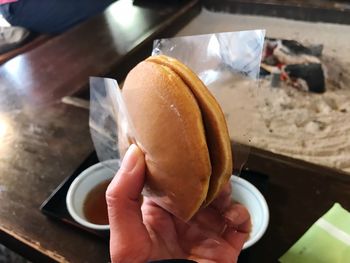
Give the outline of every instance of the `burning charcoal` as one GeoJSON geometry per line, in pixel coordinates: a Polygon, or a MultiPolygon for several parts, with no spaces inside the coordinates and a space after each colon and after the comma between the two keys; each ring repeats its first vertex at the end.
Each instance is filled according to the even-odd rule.
{"type": "Polygon", "coordinates": [[[311,55],[318,56],[316,57],[321,57],[323,49],[323,45],[321,44],[317,44],[319,45],[312,45],[308,47],[310,50],[311,51],[311,55]]]}
{"type": "Polygon", "coordinates": [[[279,62],[276,58],[276,57],[272,55],[267,57],[264,59],[264,62],[268,65],[270,65],[274,66],[278,64],[279,62]]]}
{"type": "Polygon", "coordinates": [[[290,53],[298,55],[299,54],[303,54],[312,55],[312,51],[308,48],[304,46],[300,43],[294,40],[281,40],[282,45],[283,45],[289,49],[290,53]]]}
{"type": "Polygon", "coordinates": [[[280,70],[276,70],[272,72],[271,82],[271,86],[274,87],[279,87],[280,85],[281,78],[281,74],[280,70]]]}
{"type": "Polygon", "coordinates": [[[270,73],[270,72],[265,69],[262,67],[260,67],[259,77],[260,76],[261,77],[265,77],[271,74],[270,73]]]}
{"type": "Polygon", "coordinates": [[[321,63],[320,62],[320,61],[317,57],[310,54],[308,54],[312,52],[310,50],[300,44],[296,44],[299,42],[289,40],[289,41],[285,40],[281,40],[278,44],[276,48],[274,49],[273,54],[279,61],[280,63],[288,65],[295,64],[321,63]],[[284,45],[284,43],[288,43],[288,45],[284,45]]]}
{"type": "Polygon", "coordinates": [[[287,65],[284,69],[284,71],[288,74],[290,78],[300,78],[306,81],[308,87],[309,92],[322,93],[325,91],[325,82],[323,70],[321,64],[315,63],[311,63],[307,64],[299,64],[287,65]]]}

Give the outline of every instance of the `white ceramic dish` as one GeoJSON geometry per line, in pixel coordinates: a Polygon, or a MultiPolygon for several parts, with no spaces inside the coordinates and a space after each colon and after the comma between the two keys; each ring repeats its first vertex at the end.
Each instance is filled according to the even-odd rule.
{"type": "Polygon", "coordinates": [[[248,181],[242,178],[233,175],[231,178],[232,192],[232,199],[244,205],[248,210],[250,214],[252,223],[252,230],[249,238],[244,245],[243,250],[251,246],[257,242],[264,234],[267,228],[269,221],[269,212],[267,204],[265,199],[258,189],[248,181]]]}
{"type": "Polygon", "coordinates": [[[111,160],[99,163],[92,166],[85,170],[75,178],[70,187],[67,193],[66,200],[67,207],[68,211],[74,220],[80,224],[86,227],[97,230],[109,230],[109,225],[100,225],[91,223],[87,221],[84,215],[83,210],[83,205],[86,197],[89,192],[96,186],[104,181],[112,178],[116,173],[117,169],[119,169],[120,164],[119,160],[111,160]]]}
{"type": "MultiPolygon", "coordinates": [[[[88,222],[83,213],[83,205],[87,194],[97,185],[105,180],[113,178],[119,168],[120,164],[119,160],[112,160],[99,163],[94,165],[85,170],[75,178],[68,191],[66,198],[66,202],[68,210],[73,219],[80,224],[86,227],[97,230],[108,230],[110,225],[99,225],[88,222]]],[[[252,229],[249,240],[244,245],[243,249],[247,248],[253,245],[262,237],[266,230],[269,222],[269,211],[266,201],[257,188],[247,181],[237,176],[231,176],[232,192],[232,199],[246,206],[251,216],[252,224],[252,229]]]]}

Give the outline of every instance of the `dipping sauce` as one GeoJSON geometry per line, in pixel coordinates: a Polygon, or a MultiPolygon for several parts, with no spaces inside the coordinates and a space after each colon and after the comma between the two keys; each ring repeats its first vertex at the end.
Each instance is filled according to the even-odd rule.
{"type": "Polygon", "coordinates": [[[105,195],[107,188],[111,181],[111,179],[109,179],[99,184],[92,189],[88,194],[84,202],[83,208],[83,212],[87,220],[92,223],[100,225],[108,225],[109,223],[108,218],[107,205],[105,195]]]}

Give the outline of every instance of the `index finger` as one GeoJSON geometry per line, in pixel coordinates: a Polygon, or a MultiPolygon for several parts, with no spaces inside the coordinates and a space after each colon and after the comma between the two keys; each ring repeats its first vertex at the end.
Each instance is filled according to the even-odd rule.
{"type": "Polygon", "coordinates": [[[225,210],[229,208],[232,203],[232,197],[231,195],[232,191],[232,187],[230,181],[223,187],[223,188],[219,194],[213,201],[211,204],[211,206],[220,212],[224,212],[225,210]]]}
{"type": "Polygon", "coordinates": [[[227,220],[227,224],[228,226],[224,232],[222,236],[233,248],[239,251],[241,250],[245,242],[249,239],[249,235],[251,231],[251,224],[250,215],[247,209],[241,204],[235,203],[227,210],[224,216],[227,220]]]}

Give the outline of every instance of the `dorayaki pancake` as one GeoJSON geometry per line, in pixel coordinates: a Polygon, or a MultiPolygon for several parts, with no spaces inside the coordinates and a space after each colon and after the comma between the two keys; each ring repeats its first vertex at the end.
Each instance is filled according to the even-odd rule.
{"type": "Polygon", "coordinates": [[[124,83],[122,93],[134,130],[136,142],[145,154],[146,166],[146,177],[145,192],[159,205],[185,221],[189,220],[204,202],[208,192],[209,182],[212,171],[211,164],[203,120],[200,108],[195,97],[187,85],[178,74],[169,67],[150,61],[143,61],[131,70],[124,83]]]}
{"type": "Polygon", "coordinates": [[[150,57],[145,61],[148,61],[163,65],[173,70],[186,84],[194,95],[201,111],[206,132],[206,136],[210,157],[212,167],[212,171],[208,193],[206,199],[206,203],[209,204],[216,196],[223,186],[229,179],[232,173],[232,157],[230,141],[228,130],[225,118],[220,106],[209,90],[192,70],[177,60],[166,56],[161,55],[150,57]]]}

